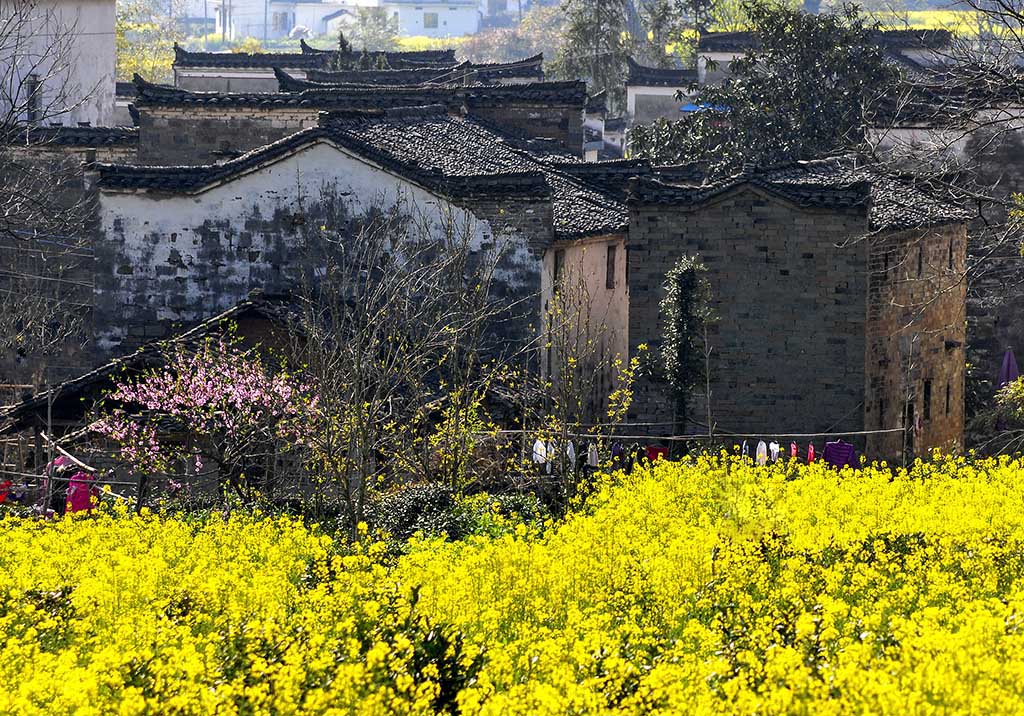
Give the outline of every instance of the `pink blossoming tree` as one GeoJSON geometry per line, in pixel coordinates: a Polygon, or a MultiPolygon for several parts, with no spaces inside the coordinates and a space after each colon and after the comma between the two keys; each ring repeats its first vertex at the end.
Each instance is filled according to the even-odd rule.
{"type": "Polygon", "coordinates": [[[232,338],[210,338],[197,345],[174,344],[167,349],[165,365],[124,380],[106,396],[105,411],[92,427],[118,444],[122,456],[136,473],[144,475],[156,473],[173,474],[181,472],[216,475],[223,491],[228,485],[248,501],[265,484],[276,456],[300,443],[299,416],[316,405],[309,392],[294,376],[282,371],[271,371],[258,352],[243,349],[232,338]]]}

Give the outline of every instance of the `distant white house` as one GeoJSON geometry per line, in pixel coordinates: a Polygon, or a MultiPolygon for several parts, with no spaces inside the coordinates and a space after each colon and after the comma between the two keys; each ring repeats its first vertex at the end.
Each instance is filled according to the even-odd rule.
{"type": "Polygon", "coordinates": [[[228,40],[237,40],[247,37],[271,40],[287,38],[295,28],[305,28],[312,37],[334,35],[353,21],[359,7],[378,7],[398,20],[399,34],[403,36],[453,37],[476,33],[480,25],[480,13],[478,0],[325,0],[321,2],[314,0],[206,0],[215,21],[215,32],[224,36],[228,40]]]}
{"type": "Polygon", "coordinates": [[[0,51],[0,77],[5,88],[0,102],[6,102],[5,113],[14,104],[20,119],[30,122],[60,123],[68,125],[87,123],[95,126],[112,124],[115,106],[115,0],[50,0],[27,7],[22,3],[0,3],[0,18],[6,33],[3,44],[7,51],[0,51]]]}

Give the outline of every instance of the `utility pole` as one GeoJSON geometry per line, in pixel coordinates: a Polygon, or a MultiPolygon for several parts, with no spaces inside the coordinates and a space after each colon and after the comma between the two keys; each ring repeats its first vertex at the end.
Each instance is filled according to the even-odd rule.
{"type": "Polygon", "coordinates": [[[269,0],[264,0],[264,12],[263,35],[263,43],[265,47],[268,39],[268,16],[269,0]]]}

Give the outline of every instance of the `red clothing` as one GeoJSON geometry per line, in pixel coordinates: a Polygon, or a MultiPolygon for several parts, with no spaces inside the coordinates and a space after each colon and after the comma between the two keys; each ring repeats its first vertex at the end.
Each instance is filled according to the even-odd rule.
{"type": "Polygon", "coordinates": [[[661,458],[667,458],[669,448],[657,446],[647,446],[646,451],[647,457],[650,462],[654,462],[661,458]]]}
{"type": "Polygon", "coordinates": [[[810,444],[808,448],[807,459],[808,464],[815,462],[815,449],[813,445],[814,444],[810,444]]]}
{"type": "Polygon", "coordinates": [[[796,442],[791,442],[790,451],[790,457],[794,459],[798,457],[798,447],[796,442]]]}
{"type": "Polygon", "coordinates": [[[0,483],[0,504],[6,502],[12,486],[12,480],[6,480],[1,482],[0,483]]]}
{"type": "Polygon", "coordinates": [[[79,471],[72,476],[69,483],[67,495],[67,512],[91,511],[92,505],[92,497],[99,497],[99,490],[93,485],[95,477],[83,471],[79,471]]]}

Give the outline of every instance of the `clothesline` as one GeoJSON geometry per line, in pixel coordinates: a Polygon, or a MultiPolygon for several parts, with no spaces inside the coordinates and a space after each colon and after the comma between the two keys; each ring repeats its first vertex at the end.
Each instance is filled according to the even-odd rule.
{"type": "MultiPolygon", "coordinates": [[[[0,470],[0,475],[4,476],[27,477],[31,477],[41,481],[46,479],[48,475],[7,470],[0,470]]],[[[97,478],[95,482],[99,485],[128,486],[133,487],[137,486],[138,482],[114,481],[110,481],[97,478]]],[[[48,478],[56,482],[69,482],[74,478],[71,476],[66,476],[54,474],[48,478]]]]}
{"type": "MultiPolygon", "coordinates": [[[[667,436],[653,435],[637,435],[582,433],[568,432],[563,434],[567,437],[596,439],[600,438],[622,440],[694,441],[699,440],[711,440],[727,438],[755,438],[765,436],[784,438],[802,438],[847,437],[900,433],[905,432],[903,428],[881,430],[834,432],[796,433],[781,433],[773,432],[751,433],[723,433],[667,436]]],[[[543,431],[533,430],[499,430],[496,434],[517,435],[541,435],[543,431]]],[[[495,432],[481,432],[477,435],[493,435],[495,432]]]]}

